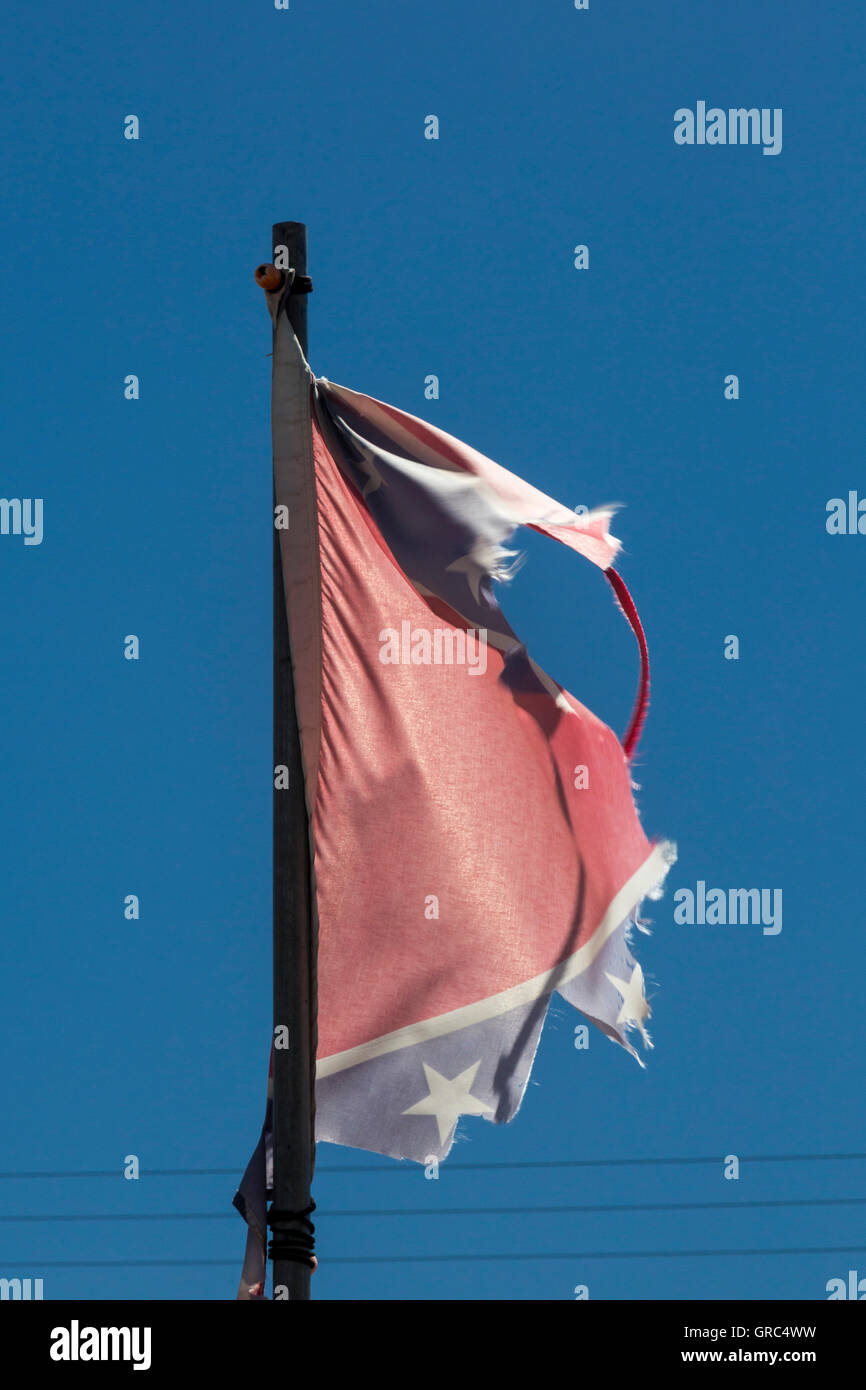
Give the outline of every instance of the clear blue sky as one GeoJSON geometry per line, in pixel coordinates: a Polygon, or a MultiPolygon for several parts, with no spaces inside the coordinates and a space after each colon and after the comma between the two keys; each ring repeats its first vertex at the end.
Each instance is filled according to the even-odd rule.
{"type": "MultiPolygon", "coordinates": [[[[864,1162],[744,1163],[738,1183],[721,1178],[722,1156],[862,1152],[863,764],[860,742],[864,676],[861,593],[866,537],[827,535],[826,501],[866,485],[863,463],[862,13],[852,4],[674,0],[664,6],[442,0],[437,5],[319,2],[122,6],[15,5],[6,17],[3,373],[5,440],[0,495],[44,498],[43,544],[0,535],[3,783],[0,1170],[117,1170],[116,1179],[0,1180],[0,1214],[213,1213],[215,1220],[0,1222],[0,1274],[44,1275],[46,1297],[216,1299],[234,1296],[244,1236],[230,1176],[121,1179],[123,1155],[137,1153],[144,1168],[243,1168],[261,1122],[270,1024],[270,328],[252,269],[269,254],[271,221],[295,217],[310,226],[310,361],[315,372],[429,418],[569,504],[618,501],[623,571],[648,630],[654,696],[636,772],[647,833],[676,838],[681,853],[640,953],[655,998],[648,1070],[596,1034],[587,1053],[572,1047],[577,1014],[555,1003],[522,1111],[508,1129],[464,1119],[454,1163],[718,1156],[716,1165],[449,1170],[434,1184],[417,1170],[324,1145],[319,1152],[320,1298],[568,1299],[582,1282],[594,1298],[823,1298],[827,1279],[866,1265],[866,1254],[597,1259],[597,1252],[866,1245],[863,1206],[531,1215],[531,1206],[820,1199],[862,1195],[864,1162]],[[697,104],[783,108],[783,151],[674,144],[674,111],[697,104]],[[707,885],[783,889],[783,930],[675,924],[673,890],[707,885]],[[346,1257],[566,1253],[565,1259],[339,1264],[346,1257]],[[199,1266],[48,1268],[62,1260],[226,1260],[199,1266]],[[464,1216],[338,1216],[340,1210],[480,1208],[464,1216]],[[141,637],[140,662],[122,660],[125,634],[141,637]],[[141,921],[124,921],[125,894],[141,895],[141,921]],[[126,374],[140,375],[141,400],[122,399],[126,374]],[[441,377],[441,400],[423,400],[427,373],[441,377]],[[590,270],[572,268],[575,244],[590,246],[590,270]],[[740,400],[723,399],[725,374],[740,376],[740,400]],[[740,661],[723,659],[726,635],[740,636],[740,661]],[[440,117],[439,142],[422,138],[427,114],[440,117]],[[121,135],[129,113],[142,122],[138,143],[121,135]]],[[[638,671],[632,640],[598,573],[562,548],[528,536],[528,563],[503,599],[509,617],[544,667],[618,730],[626,724],[638,671]]]]}

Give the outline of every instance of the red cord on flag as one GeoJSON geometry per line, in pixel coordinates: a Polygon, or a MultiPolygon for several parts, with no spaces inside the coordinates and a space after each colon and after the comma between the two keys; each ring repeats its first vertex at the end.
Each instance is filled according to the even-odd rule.
{"type": "Polygon", "coordinates": [[[641,661],[641,673],[638,691],[630,722],[626,733],[622,741],[626,759],[630,761],[637,747],[648,711],[649,697],[649,665],[648,650],[645,635],[634,602],[624,581],[615,569],[609,567],[604,572],[633,631],[638,643],[641,661]]]}

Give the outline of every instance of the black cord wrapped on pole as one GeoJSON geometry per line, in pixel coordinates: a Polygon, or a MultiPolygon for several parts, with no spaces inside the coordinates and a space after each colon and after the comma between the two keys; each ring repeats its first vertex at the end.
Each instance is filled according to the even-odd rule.
{"type": "MultiPolygon", "coordinates": [[[[288,769],[288,788],[273,791],[273,983],[274,1027],[287,1029],[288,1045],[273,1050],[273,1195],[267,1221],[272,1231],[269,1252],[273,1265],[273,1298],[309,1299],[314,1246],[311,1187],[314,1161],[315,999],[315,965],[312,920],[310,840],[285,597],[279,531],[273,529],[273,762],[288,769]]],[[[306,358],[307,354],[307,242],[305,224],[287,221],[273,225],[273,260],[280,265],[279,247],[286,247],[295,278],[282,304],[306,358]]]]}

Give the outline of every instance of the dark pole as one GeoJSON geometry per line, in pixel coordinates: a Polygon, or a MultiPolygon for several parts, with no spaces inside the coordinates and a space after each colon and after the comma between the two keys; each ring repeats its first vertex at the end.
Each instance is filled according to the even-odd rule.
{"type": "MultiPolygon", "coordinates": [[[[309,1299],[313,1241],[311,1185],[314,1159],[313,1123],[315,1050],[312,1025],[315,1014],[310,872],[310,843],[283,580],[279,533],[274,527],[273,576],[273,765],[288,767],[288,789],[273,791],[273,976],[274,1027],[288,1029],[288,1047],[273,1046],[273,1196],[268,1218],[272,1233],[268,1254],[273,1262],[274,1298],[309,1299]]],[[[307,273],[306,226],[296,221],[273,225],[274,260],[279,246],[287,247],[290,267],[296,271],[295,282],[307,273]]],[[[283,308],[306,357],[307,353],[307,294],[291,293],[286,295],[283,308]]]]}

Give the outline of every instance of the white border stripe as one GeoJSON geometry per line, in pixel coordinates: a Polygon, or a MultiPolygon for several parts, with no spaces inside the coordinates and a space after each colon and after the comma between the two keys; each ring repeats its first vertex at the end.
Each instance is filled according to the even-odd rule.
{"type": "Polygon", "coordinates": [[[674,845],[666,841],[656,845],[645,862],[615,896],[593,935],[572,957],[540,975],[498,994],[447,1013],[405,1027],[344,1051],[319,1060],[316,1071],[317,1079],[322,1079],[348,1068],[398,1050],[484,1021],[531,1002],[582,974],[593,962],[608,939],[642,900],[661,883],[675,857],[674,845]]]}

